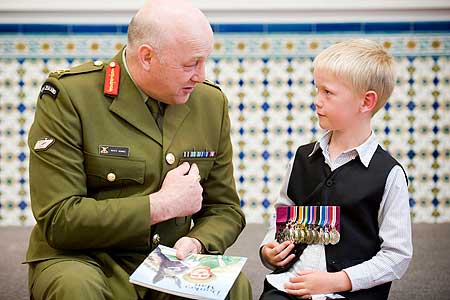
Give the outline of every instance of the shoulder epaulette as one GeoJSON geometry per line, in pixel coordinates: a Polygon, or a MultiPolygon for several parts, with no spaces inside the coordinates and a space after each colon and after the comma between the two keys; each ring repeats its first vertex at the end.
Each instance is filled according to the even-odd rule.
{"type": "Polygon", "coordinates": [[[205,79],[203,82],[203,83],[216,88],[220,90],[221,90],[220,86],[209,80],[205,79]]]}
{"type": "Polygon", "coordinates": [[[88,62],[70,69],[63,69],[51,72],[48,77],[53,77],[58,79],[64,76],[68,75],[72,75],[86,73],[102,70],[104,66],[104,62],[98,60],[94,62],[88,62]]]}

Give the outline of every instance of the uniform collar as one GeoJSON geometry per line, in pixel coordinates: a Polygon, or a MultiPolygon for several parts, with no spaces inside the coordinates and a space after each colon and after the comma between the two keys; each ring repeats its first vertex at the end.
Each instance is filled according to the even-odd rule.
{"type": "Polygon", "coordinates": [[[129,71],[129,70],[126,59],[126,52],[127,48],[125,47],[122,52],[122,61],[124,68],[128,75],[131,79],[135,86],[142,96],[143,99],[145,103],[149,97],[149,96],[145,94],[141,88],[137,85],[133,77],[129,71]]]}
{"type": "MultiPolygon", "coordinates": [[[[375,133],[372,131],[368,139],[360,145],[354,148],[348,150],[344,153],[354,152],[358,155],[362,163],[367,169],[373,156],[378,146],[378,144],[375,133]]],[[[323,151],[328,151],[328,145],[332,135],[332,131],[328,131],[316,142],[311,153],[307,156],[310,157],[316,153],[319,148],[323,151]]]]}

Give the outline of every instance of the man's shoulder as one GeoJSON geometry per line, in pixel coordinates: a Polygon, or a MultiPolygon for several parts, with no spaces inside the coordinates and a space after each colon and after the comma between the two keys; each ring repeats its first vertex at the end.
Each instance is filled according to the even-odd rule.
{"type": "Polygon", "coordinates": [[[97,61],[99,60],[92,62],[87,62],[77,66],[67,69],[62,69],[54,71],[49,74],[49,77],[52,78],[60,79],[64,77],[72,76],[76,75],[89,73],[102,71],[104,67],[104,65],[103,61],[97,61]]]}
{"type": "Polygon", "coordinates": [[[207,79],[206,78],[203,82],[204,85],[218,89],[220,91],[222,91],[219,85],[207,79]]]}
{"type": "Polygon", "coordinates": [[[198,105],[206,109],[211,109],[211,107],[217,107],[215,106],[222,107],[226,102],[226,98],[224,94],[219,85],[216,84],[208,80],[206,80],[201,83],[197,84],[194,91],[191,95],[190,105],[198,105]]]}

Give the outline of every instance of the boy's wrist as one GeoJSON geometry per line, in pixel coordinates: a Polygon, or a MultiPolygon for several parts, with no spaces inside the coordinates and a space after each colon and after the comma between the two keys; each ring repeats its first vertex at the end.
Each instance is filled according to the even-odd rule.
{"type": "Polygon", "coordinates": [[[340,272],[330,273],[333,274],[335,286],[333,289],[335,292],[339,292],[348,291],[352,289],[352,285],[351,281],[349,277],[345,271],[338,271],[340,272]]]}

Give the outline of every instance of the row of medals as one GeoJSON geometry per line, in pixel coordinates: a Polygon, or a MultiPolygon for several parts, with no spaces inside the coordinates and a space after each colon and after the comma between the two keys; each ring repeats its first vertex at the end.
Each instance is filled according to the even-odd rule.
{"type": "Polygon", "coordinates": [[[277,234],[276,238],[278,242],[282,243],[283,242],[289,240],[293,241],[296,244],[302,243],[311,244],[334,245],[338,243],[340,239],[340,234],[335,227],[330,225],[323,227],[317,225],[307,224],[309,225],[299,224],[295,224],[287,223],[285,228],[280,230],[277,234]]]}

